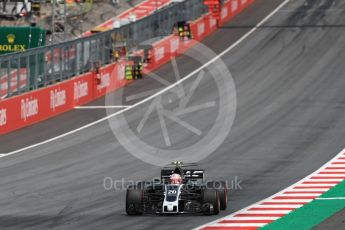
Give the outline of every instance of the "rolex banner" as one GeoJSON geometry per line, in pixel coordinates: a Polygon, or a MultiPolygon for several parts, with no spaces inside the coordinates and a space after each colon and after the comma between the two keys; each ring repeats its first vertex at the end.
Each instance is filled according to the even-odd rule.
{"type": "Polygon", "coordinates": [[[21,52],[31,48],[33,48],[45,45],[45,30],[37,27],[0,27],[0,55],[13,52],[21,52]]]}

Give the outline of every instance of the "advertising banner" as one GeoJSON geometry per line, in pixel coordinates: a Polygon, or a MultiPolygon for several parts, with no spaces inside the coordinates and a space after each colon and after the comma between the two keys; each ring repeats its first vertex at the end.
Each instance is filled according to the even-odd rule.
{"type": "Polygon", "coordinates": [[[45,45],[45,30],[37,27],[0,27],[0,55],[13,52],[21,52],[31,48],[33,48],[45,45]]]}
{"type": "Polygon", "coordinates": [[[93,100],[92,83],[92,75],[90,73],[43,89],[34,91],[2,101],[0,103],[0,135],[17,129],[36,123],[70,110],[79,105],[84,104],[93,100]]]}

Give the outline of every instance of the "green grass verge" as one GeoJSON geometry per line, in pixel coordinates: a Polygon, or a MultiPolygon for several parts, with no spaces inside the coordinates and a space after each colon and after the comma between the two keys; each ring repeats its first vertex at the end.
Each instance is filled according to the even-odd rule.
{"type": "MultiPolygon", "coordinates": [[[[331,216],[345,207],[345,199],[340,199],[336,200],[314,200],[306,205],[271,223],[259,229],[262,230],[292,230],[290,229],[299,230],[305,230],[310,229],[319,224],[326,219],[331,216]]],[[[321,196],[319,198],[326,198],[345,197],[345,181],[342,182],[321,196]]]]}

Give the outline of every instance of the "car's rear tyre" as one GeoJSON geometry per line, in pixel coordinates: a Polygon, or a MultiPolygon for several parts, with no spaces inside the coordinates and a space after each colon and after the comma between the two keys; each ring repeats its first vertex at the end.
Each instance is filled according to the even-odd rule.
{"type": "Polygon", "coordinates": [[[225,188],[221,189],[218,189],[219,196],[220,202],[220,210],[226,210],[227,208],[227,189],[225,188]]]}
{"type": "Polygon", "coordinates": [[[134,188],[129,188],[131,189],[127,189],[126,198],[126,211],[127,215],[140,215],[143,213],[142,206],[143,208],[142,202],[143,204],[143,191],[142,189],[134,188]]]}
{"type": "Polygon", "coordinates": [[[207,183],[207,188],[211,189],[216,189],[218,191],[220,202],[220,210],[226,210],[228,201],[227,196],[227,187],[225,182],[223,181],[212,181],[207,183]]]}
{"type": "Polygon", "coordinates": [[[218,215],[220,211],[220,200],[219,195],[217,190],[213,189],[204,189],[202,193],[202,201],[204,208],[206,204],[207,205],[211,205],[209,207],[204,209],[203,212],[206,215],[210,215],[215,214],[213,215],[218,215]],[[212,204],[212,208],[211,206],[212,204]]]}

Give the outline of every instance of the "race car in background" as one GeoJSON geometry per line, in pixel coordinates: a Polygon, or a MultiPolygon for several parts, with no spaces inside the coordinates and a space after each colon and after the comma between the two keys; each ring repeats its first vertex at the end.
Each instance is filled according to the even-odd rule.
{"type": "Polygon", "coordinates": [[[135,185],[128,187],[126,195],[126,213],[129,215],[140,215],[145,213],[154,214],[172,214],[201,213],[207,215],[215,215],[219,214],[220,210],[225,210],[227,207],[227,192],[226,183],[222,181],[210,181],[206,183],[204,181],[204,170],[199,168],[196,164],[184,164],[181,162],[174,162],[161,169],[161,175],[160,179],[151,181],[145,181],[139,182],[135,185]]]}

